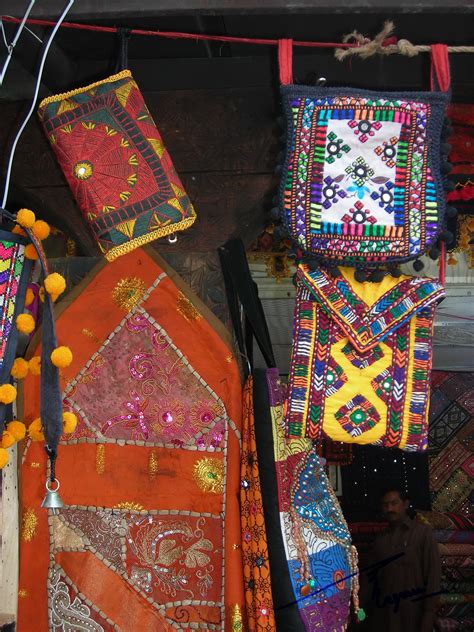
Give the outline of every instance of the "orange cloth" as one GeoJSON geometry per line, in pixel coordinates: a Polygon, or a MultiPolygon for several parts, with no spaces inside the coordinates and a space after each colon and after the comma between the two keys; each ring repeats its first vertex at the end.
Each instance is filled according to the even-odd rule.
{"type": "Polygon", "coordinates": [[[249,376],[244,386],[243,393],[243,400],[241,478],[241,502],[242,548],[248,628],[249,632],[273,632],[276,628],[275,617],[273,607],[267,539],[266,532],[259,473],[254,420],[253,395],[253,377],[249,376]]]}
{"type": "MultiPolygon", "coordinates": [[[[56,471],[66,508],[54,517],[39,507],[44,495],[46,459],[43,443],[32,443],[26,451],[21,473],[23,526],[21,535],[18,632],[41,632],[51,629],[51,619],[111,631],[113,623],[125,632],[139,629],[163,631],[180,628],[180,622],[215,625],[233,631],[244,602],[240,540],[239,477],[241,409],[241,387],[238,369],[225,328],[151,249],[140,249],[107,265],[101,263],[57,308],[58,343],[70,346],[74,354],[73,364],[61,371],[65,410],[72,410],[79,417],[76,432],[61,439],[56,471]]],[[[39,378],[29,375],[24,384],[24,416],[27,424],[39,415],[39,378]]]]}

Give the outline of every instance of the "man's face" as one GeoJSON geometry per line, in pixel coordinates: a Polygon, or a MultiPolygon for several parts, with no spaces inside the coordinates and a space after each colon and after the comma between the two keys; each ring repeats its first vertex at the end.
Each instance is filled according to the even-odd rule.
{"type": "Polygon", "coordinates": [[[381,507],[385,517],[389,522],[393,522],[403,520],[407,515],[407,511],[410,501],[401,499],[399,492],[395,491],[389,491],[382,498],[381,507]]]}

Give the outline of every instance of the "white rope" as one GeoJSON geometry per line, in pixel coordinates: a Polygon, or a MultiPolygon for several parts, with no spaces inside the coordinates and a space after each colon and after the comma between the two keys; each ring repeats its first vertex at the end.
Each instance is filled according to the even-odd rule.
{"type": "MultiPolygon", "coordinates": [[[[357,46],[346,49],[335,49],[335,58],[341,61],[350,56],[358,56],[365,59],[377,54],[383,55],[400,54],[411,57],[418,55],[420,53],[426,53],[431,51],[431,46],[427,45],[414,45],[408,40],[402,39],[393,44],[383,45],[387,38],[394,32],[395,26],[392,21],[386,21],[380,33],[371,40],[356,31],[344,36],[342,41],[345,43],[352,41],[356,42],[357,46]]],[[[453,53],[474,53],[474,46],[448,46],[448,52],[453,53]]]]}
{"type": "Polygon", "coordinates": [[[30,109],[27,114],[14,139],[10,153],[5,182],[3,198],[1,208],[5,208],[8,197],[12,166],[15,152],[17,144],[35,108],[37,100],[44,68],[44,67],[49,50],[57,31],[64,20],[75,0],[69,0],[53,29],[45,46],[41,59],[33,97],[30,109]]]}
{"type": "Polygon", "coordinates": [[[2,85],[7,70],[13,54],[13,51],[16,45],[27,20],[31,11],[36,0],[30,0],[30,3],[19,25],[13,40],[10,45],[8,44],[3,26],[3,22],[1,22],[1,28],[3,37],[7,50],[7,57],[5,61],[4,65],[0,73],[0,86],[2,85]]]}

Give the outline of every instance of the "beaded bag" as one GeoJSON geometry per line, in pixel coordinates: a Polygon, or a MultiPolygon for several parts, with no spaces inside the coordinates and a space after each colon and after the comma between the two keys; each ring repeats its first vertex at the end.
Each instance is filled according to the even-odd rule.
{"type": "Polygon", "coordinates": [[[128,69],[84,88],[46,98],[40,104],[39,113],[44,129],[79,207],[89,225],[101,251],[109,261],[153,240],[184,230],[194,223],[196,215],[138,87],[128,69]]]}
{"type": "Polygon", "coordinates": [[[426,278],[403,276],[397,279],[387,274],[380,283],[361,283],[355,280],[354,269],[340,267],[341,277],[334,278],[322,268],[311,272],[307,265],[300,265],[297,274],[297,289],[288,400],[286,407],[286,431],[289,436],[319,439],[324,435],[336,441],[396,447],[411,451],[421,451],[427,448],[429,389],[432,358],[432,335],[435,306],[444,296],[444,289],[438,281],[426,278]]]}
{"type": "Polygon", "coordinates": [[[281,40],[279,48],[281,95],[286,121],[286,154],[280,185],[280,210],[283,221],[296,246],[308,257],[330,260],[349,265],[395,263],[415,259],[435,245],[444,228],[446,176],[442,173],[441,139],[444,115],[449,96],[449,67],[446,47],[438,44],[432,47],[433,81],[441,90],[429,92],[386,92],[347,88],[330,88],[292,84],[292,40],[281,40]]]}

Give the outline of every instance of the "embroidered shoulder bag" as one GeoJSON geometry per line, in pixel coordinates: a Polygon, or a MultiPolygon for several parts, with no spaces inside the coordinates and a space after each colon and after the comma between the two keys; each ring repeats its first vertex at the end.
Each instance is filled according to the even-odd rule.
{"type": "Polygon", "coordinates": [[[288,436],[318,439],[325,435],[336,441],[394,447],[412,451],[426,450],[431,366],[432,360],[432,336],[435,306],[444,296],[443,286],[434,279],[404,276],[396,279],[387,274],[381,283],[361,283],[355,280],[353,268],[340,268],[341,277],[334,278],[322,268],[311,272],[307,265],[300,265],[297,272],[297,289],[288,400],[286,410],[286,428],[288,436]]]}
{"type": "Polygon", "coordinates": [[[39,107],[39,115],[45,131],[73,194],[102,252],[109,261],[153,240],[184,230],[194,223],[196,215],[141,93],[129,70],[123,71],[86,87],[43,99],[39,107]]]}
{"type": "MultiPolygon", "coordinates": [[[[266,320],[255,284],[251,278],[242,241],[233,239],[226,243],[220,250],[228,300],[239,348],[246,351],[251,363],[253,337],[257,342],[268,369],[253,369],[254,432],[250,433],[256,444],[256,454],[246,451],[241,484],[242,544],[246,582],[247,606],[251,606],[260,595],[269,563],[275,629],[282,632],[342,631],[347,628],[352,593],[355,610],[359,612],[357,596],[358,582],[357,557],[339,504],[333,492],[315,448],[308,439],[285,439],[283,415],[284,390],[280,382],[266,320]],[[247,337],[243,336],[240,318],[241,306],[245,319],[247,337]],[[256,509],[263,507],[264,524],[256,509]],[[256,533],[259,539],[257,547],[255,540],[256,533]],[[251,548],[253,555],[245,553],[251,548]]],[[[260,602],[257,630],[268,630],[270,611],[260,602]]],[[[247,440],[244,429],[244,447],[247,440]]]]}
{"type": "Polygon", "coordinates": [[[435,245],[444,228],[446,176],[442,174],[441,138],[444,114],[448,103],[450,80],[447,47],[443,45],[432,45],[432,81],[440,90],[429,92],[388,92],[364,90],[355,88],[332,88],[293,85],[292,76],[292,40],[281,40],[279,46],[281,96],[285,113],[287,135],[285,160],[280,185],[280,209],[283,221],[296,246],[308,257],[337,261],[346,265],[396,263],[415,259],[435,245]]]}

